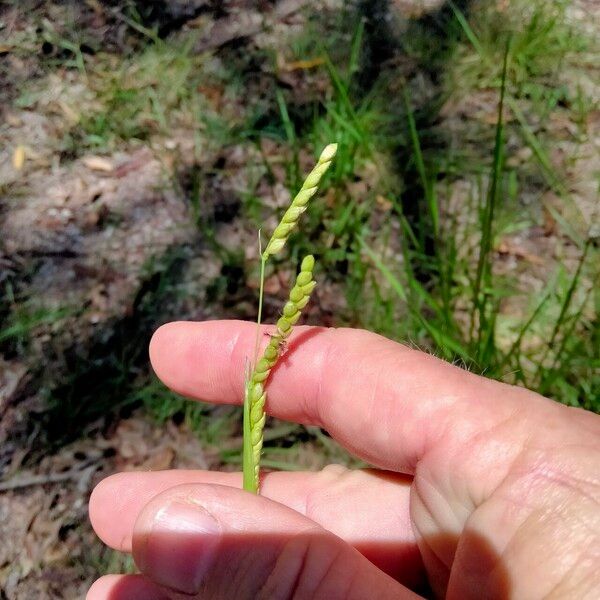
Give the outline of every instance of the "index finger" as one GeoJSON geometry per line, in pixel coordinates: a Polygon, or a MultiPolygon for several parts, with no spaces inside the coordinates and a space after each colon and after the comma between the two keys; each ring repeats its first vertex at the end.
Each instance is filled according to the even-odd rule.
{"type": "MultiPolygon", "coordinates": [[[[488,428],[508,417],[515,409],[514,388],[476,376],[422,352],[413,350],[380,336],[362,330],[309,327],[296,327],[284,356],[272,371],[267,384],[266,412],[283,419],[323,427],[352,453],[381,468],[412,473],[417,463],[429,449],[451,438],[464,439],[488,428]]],[[[239,321],[212,321],[208,322],[175,322],[163,326],[155,332],[150,345],[150,357],[155,371],[165,384],[182,395],[214,403],[242,404],[243,400],[245,364],[254,354],[256,324],[239,321]]],[[[268,333],[268,325],[261,329],[268,333]]]]}

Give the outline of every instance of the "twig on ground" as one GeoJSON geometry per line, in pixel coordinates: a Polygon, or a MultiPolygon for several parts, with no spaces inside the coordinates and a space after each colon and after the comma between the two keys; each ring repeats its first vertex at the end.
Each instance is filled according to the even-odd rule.
{"type": "Polygon", "coordinates": [[[84,465],[84,468],[73,469],[65,472],[57,473],[51,473],[40,475],[35,475],[25,476],[18,478],[13,478],[7,481],[0,482],[0,492],[5,492],[28,487],[62,482],[72,480],[83,480],[88,482],[87,488],[91,480],[91,476],[96,469],[98,465],[84,465]]]}

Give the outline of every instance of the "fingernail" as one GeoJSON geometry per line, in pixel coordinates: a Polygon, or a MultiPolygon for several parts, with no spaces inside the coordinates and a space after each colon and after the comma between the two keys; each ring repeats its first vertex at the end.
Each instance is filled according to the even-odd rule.
{"type": "Polygon", "coordinates": [[[156,582],[174,590],[190,594],[197,593],[214,560],[221,533],[220,524],[203,506],[175,501],[157,511],[149,531],[134,548],[134,556],[140,570],[156,582]]]}

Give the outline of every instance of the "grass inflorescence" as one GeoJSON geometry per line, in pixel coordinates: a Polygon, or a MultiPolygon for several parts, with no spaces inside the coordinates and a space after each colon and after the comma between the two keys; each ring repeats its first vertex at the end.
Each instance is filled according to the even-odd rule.
{"type": "Polygon", "coordinates": [[[265,265],[268,259],[281,251],[311,199],[317,191],[319,183],[329,168],[337,151],[337,144],[328,144],[322,152],[315,167],[309,174],[280,221],[261,255],[261,267],[259,301],[257,324],[257,337],[253,367],[250,373],[246,373],[243,421],[243,487],[248,491],[258,493],[260,461],[263,442],[263,430],[266,418],[264,407],[267,395],[265,388],[268,377],[281,355],[285,342],[290,335],[294,326],[300,318],[302,309],[306,306],[316,285],[313,275],[315,260],[312,254],[304,257],[294,285],[268,344],[263,353],[262,357],[258,358],[258,345],[264,289],[265,265]]]}
{"type": "Polygon", "coordinates": [[[270,336],[270,340],[264,351],[262,356],[257,362],[246,383],[244,409],[244,488],[250,491],[257,491],[259,484],[259,468],[260,458],[263,442],[263,432],[266,416],[264,409],[267,393],[265,389],[266,381],[281,355],[286,341],[291,333],[294,325],[298,322],[302,310],[306,305],[316,284],[313,278],[312,273],[314,266],[314,256],[308,255],[302,262],[301,267],[294,286],[290,292],[288,301],[283,308],[283,313],[277,322],[275,332],[270,336]]]}

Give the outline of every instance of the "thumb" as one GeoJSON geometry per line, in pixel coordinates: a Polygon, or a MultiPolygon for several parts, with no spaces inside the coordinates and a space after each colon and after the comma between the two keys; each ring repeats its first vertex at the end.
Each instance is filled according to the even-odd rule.
{"type": "Polygon", "coordinates": [[[414,594],[378,569],[356,550],[306,517],[281,504],[226,486],[195,484],[174,487],[157,496],[142,510],[135,524],[133,538],[133,554],[136,564],[144,575],[168,590],[210,598],[370,598],[418,598],[414,594]]]}

